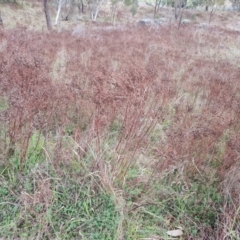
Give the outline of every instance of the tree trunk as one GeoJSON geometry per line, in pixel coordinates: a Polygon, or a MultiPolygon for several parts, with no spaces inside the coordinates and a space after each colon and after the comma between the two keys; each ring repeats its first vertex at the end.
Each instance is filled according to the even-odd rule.
{"type": "Polygon", "coordinates": [[[48,0],[43,0],[44,8],[44,9],[46,20],[48,30],[51,31],[52,29],[50,17],[48,5],[48,0]]]}
{"type": "Polygon", "coordinates": [[[157,0],[155,1],[154,14],[154,19],[156,15],[159,11],[161,3],[161,0],[157,0]]]}
{"type": "Polygon", "coordinates": [[[58,24],[58,20],[61,10],[62,5],[61,0],[59,0],[58,9],[57,14],[55,20],[55,24],[53,25],[57,25],[58,24]]]}
{"type": "Polygon", "coordinates": [[[176,3],[175,1],[174,8],[174,12],[175,20],[177,20],[178,16],[178,8],[176,3]]]}
{"type": "Polygon", "coordinates": [[[217,8],[216,6],[215,9],[213,5],[211,12],[210,11],[209,22],[210,25],[212,18],[215,13],[217,9],[217,8]]]}
{"type": "Polygon", "coordinates": [[[96,11],[95,10],[93,21],[96,21],[99,11],[99,6],[97,6],[96,11]]]}
{"type": "Polygon", "coordinates": [[[112,11],[111,16],[112,14],[111,18],[112,16],[112,22],[115,27],[116,15],[117,7],[117,3],[114,4],[112,4],[112,11]]]}
{"type": "Polygon", "coordinates": [[[180,29],[182,18],[183,14],[183,10],[182,9],[181,13],[178,25],[178,29],[180,29]]]}
{"type": "Polygon", "coordinates": [[[0,12],[0,28],[2,26],[3,28],[3,22],[1,13],[1,9],[0,12]]]}
{"type": "Polygon", "coordinates": [[[155,18],[157,11],[157,2],[158,4],[157,0],[155,1],[154,14],[154,18],[155,18]]]}
{"type": "Polygon", "coordinates": [[[96,3],[96,5],[94,4],[90,7],[91,9],[91,19],[92,21],[96,21],[99,11],[100,7],[100,3],[96,3]]]}

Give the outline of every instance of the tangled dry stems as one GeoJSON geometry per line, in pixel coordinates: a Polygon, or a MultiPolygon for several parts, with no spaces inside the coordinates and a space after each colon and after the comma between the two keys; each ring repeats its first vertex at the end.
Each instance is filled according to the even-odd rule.
{"type": "MultiPolygon", "coordinates": [[[[211,177],[219,180],[219,187],[227,198],[231,198],[233,205],[226,205],[218,222],[225,223],[225,227],[215,232],[207,233],[217,237],[224,237],[229,226],[233,229],[231,218],[239,220],[239,216],[233,215],[240,203],[238,187],[240,140],[239,128],[240,110],[240,74],[237,62],[238,54],[229,54],[229,49],[236,52],[240,41],[235,32],[214,28],[205,30],[192,27],[184,27],[179,30],[171,27],[151,29],[132,27],[121,29],[107,29],[89,28],[82,34],[72,34],[68,32],[46,34],[27,31],[23,29],[6,31],[1,29],[0,38],[2,43],[0,51],[2,58],[0,64],[0,94],[8,107],[0,112],[2,130],[1,148],[4,152],[1,156],[1,161],[7,161],[19,148],[22,170],[26,160],[29,143],[32,134],[37,131],[43,134],[47,140],[53,135],[57,136],[52,157],[55,166],[69,161],[72,151],[63,139],[66,134],[71,136],[77,145],[76,153],[80,162],[85,157],[91,147],[95,153],[93,166],[93,171],[98,170],[103,187],[112,192],[123,186],[127,172],[137,161],[141,153],[154,159],[152,164],[145,162],[146,166],[154,167],[151,177],[144,180],[146,189],[151,181],[178,164],[183,164],[188,177],[187,184],[193,179],[200,179],[207,182],[211,177]],[[112,126],[117,121],[118,140],[109,148],[113,148],[110,164],[105,161],[106,154],[102,148],[112,126]],[[164,137],[160,137],[154,142],[150,140],[158,123],[168,126],[163,130],[164,137]]],[[[21,198],[26,202],[28,198],[23,194],[21,198]]],[[[40,181],[39,186],[40,191],[42,186],[40,181]]]]}

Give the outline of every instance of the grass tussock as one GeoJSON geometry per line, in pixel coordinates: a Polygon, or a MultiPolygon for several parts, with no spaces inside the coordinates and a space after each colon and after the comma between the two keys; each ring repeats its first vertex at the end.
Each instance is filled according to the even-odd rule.
{"type": "Polygon", "coordinates": [[[215,28],[203,29],[191,26],[182,27],[178,30],[173,27],[151,28],[142,28],[130,26],[118,28],[89,26],[72,32],[50,33],[40,33],[23,30],[0,30],[0,50],[1,54],[0,71],[0,183],[0,236],[4,238],[39,239],[168,239],[166,232],[179,226],[184,229],[184,239],[238,239],[240,235],[239,155],[240,137],[240,102],[239,39],[236,32],[215,28]]]}

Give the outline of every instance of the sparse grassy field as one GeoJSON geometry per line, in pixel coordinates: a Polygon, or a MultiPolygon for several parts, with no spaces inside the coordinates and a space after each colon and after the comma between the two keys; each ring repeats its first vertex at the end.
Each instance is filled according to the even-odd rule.
{"type": "Polygon", "coordinates": [[[216,27],[202,28],[194,26],[183,26],[179,29],[173,26],[143,28],[134,26],[110,27],[89,26],[71,31],[44,33],[22,29],[0,29],[0,206],[0,239],[73,239],[96,240],[150,240],[170,239],[166,231],[183,227],[183,239],[240,239],[240,167],[239,163],[240,145],[240,42],[239,33],[216,27]]]}

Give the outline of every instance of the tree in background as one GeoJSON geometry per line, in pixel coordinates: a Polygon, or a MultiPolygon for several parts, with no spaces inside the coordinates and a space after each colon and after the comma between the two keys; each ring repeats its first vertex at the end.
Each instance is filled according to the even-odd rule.
{"type": "Polygon", "coordinates": [[[232,4],[232,7],[238,11],[240,11],[240,0],[230,0],[232,4]]]}
{"type": "Polygon", "coordinates": [[[70,12],[71,12],[72,7],[73,3],[72,0],[59,0],[58,5],[58,9],[57,14],[55,20],[55,25],[59,24],[58,23],[58,21],[60,14],[61,10],[62,12],[62,19],[67,20],[68,20],[70,12]]]}
{"type": "Polygon", "coordinates": [[[186,6],[186,4],[185,0],[175,0],[172,2],[173,8],[174,6],[174,11],[175,19],[178,20],[176,19],[180,18],[180,23],[181,21],[181,17],[182,19],[183,12],[186,6]]]}
{"type": "Polygon", "coordinates": [[[1,9],[0,11],[0,27],[3,27],[3,22],[1,13],[1,9]]]}
{"type": "Polygon", "coordinates": [[[138,5],[138,0],[124,0],[124,4],[129,7],[130,7],[130,10],[133,16],[137,13],[138,5]]]}
{"type": "Polygon", "coordinates": [[[203,5],[203,1],[201,0],[187,0],[186,3],[186,8],[191,8],[189,9],[193,8],[197,8],[195,7],[199,6],[203,5]]]}
{"type": "Polygon", "coordinates": [[[80,20],[84,12],[85,7],[87,4],[88,3],[84,0],[76,0],[75,3],[78,9],[79,18],[80,20]]]}
{"type": "Polygon", "coordinates": [[[88,0],[88,5],[90,9],[90,16],[92,20],[92,21],[96,21],[97,18],[100,10],[106,3],[106,0],[88,0]]]}
{"type": "Polygon", "coordinates": [[[50,17],[48,5],[48,0],[43,0],[44,8],[44,9],[46,20],[48,30],[51,31],[52,29],[52,27],[50,17]]]}
{"type": "Polygon", "coordinates": [[[152,2],[145,1],[145,3],[149,6],[154,7],[154,18],[156,18],[156,16],[159,11],[160,7],[164,7],[162,6],[167,5],[169,6],[168,1],[166,0],[155,0],[154,4],[150,3],[152,2]]]}
{"type": "Polygon", "coordinates": [[[165,4],[163,0],[155,0],[154,11],[154,17],[155,19],[156,15],[158,12],[161,6],[164,6],[165,4]]]}
{"type": "Polygon", "coordinates": [[[115,25],[116,21],[117,10],[119,6],[119,4],[123,1],[121,0],[111,0],[111,8],[112,12],[111,13],[111,17],[113,25],[115,25]]]}
{"type": "Polygon", "coordinates": [[[210,10],[209,21],[209,23],[211,23],[213,15],[214,15],[221,5],[222,6],[223,6],[225,1],[223,0],[204,0],[205,10],[208,11],[210,10]]]}

